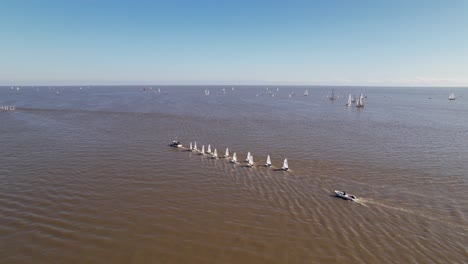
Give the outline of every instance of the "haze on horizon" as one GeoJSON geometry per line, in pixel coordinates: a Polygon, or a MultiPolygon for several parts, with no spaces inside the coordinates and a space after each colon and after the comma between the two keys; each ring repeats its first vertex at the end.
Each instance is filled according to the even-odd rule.
{"type": "Polygon", "coordinates": [[[468,1],[461,0],[441,1],[434,0],[356,1],[235,1],[222,3],[213,0],[191,1],[55,1],[43,0],[21,1],[7,0],[0,3],[0,27],[2,46],[0,53],[0,85],[173,84],[253,84],[405,86],[468,86],[468,1]]]}

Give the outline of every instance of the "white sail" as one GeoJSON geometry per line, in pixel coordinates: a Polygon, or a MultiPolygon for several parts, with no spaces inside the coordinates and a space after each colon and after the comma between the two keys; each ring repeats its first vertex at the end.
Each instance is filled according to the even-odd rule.
{"type": "Polygon", "coordinates": [[[253,155],[250,155],[249,158],[248,165],[252,167],[254,164],[253,159],[253,155]]]}
{"type": "Polygon", "coordinates": [[[189,149],[192,150],[193,150],[192,142],[190,142],[190,146],[189,149]]]}
{"type": "Polygon", "coordinates": [[[453,92],[449,94],[449,98],[447,99],[451,100],[455,100],[455,97],[453,92]]]}
{"type": "Polygon", "coordinates": [[[358,100],[356,104],[356,107],[364,107],[363,97],[362,93],[361,93],[358,100]]]}
{"type": "Polygon", "coordinates": [[[352,104],[352,96],[353,95],[349,94],[348,101],[346,105],[347,106],[351,106],[352,104]]]}
{"type": "Polygon", "coordinates": [[[268,167],[272,165],[270,155],[268,155],[267,158],[266,164],[264,164],[268,167]]]}
{"type": "Polygon", "coordinates": [[[210,93],[211,92],[207,89],[205,89],[205,94],[207,97],[210,93]]]}
{"type": "Polygon", "coordinates": [[[232,162],[234,163],[237,163],[237,156],[235,151],[232,158],[232,162]]]}
{"type": "Polygon", "coordinates": [[[195,140],[193,150],[197,150],[197,144],[195,140]]]}
{"type": "Polygon", "coordinates": [[[332,90],[331,95],[329,98],[331,100],[335,100],[336,98],[334,94],[334,90],[332,90]]]}
{"type": "Polygon", "coordinates": [[[207,154],[208,152],[210,155],[211,151],[211,147],[209,143],[207,150],[207,154]]]}
{"type": "Polygon", "coordinates": [[[225,155],[224,157],[226,158],[229,157],[229,150],[230,149],[226,148],[225,155]]]}
{"type": "Polygon", "coordinates": [[[205,154],[205,149],[204,145],[202,145],[201,154],[205,155],[203,154],[205,154]]]}
{"type": "Polygon", "coordinates": [[[288,164],[288,162],[286,158],[284,160],[282,169],[284,170],[288,170],[289,169],[288,164]]]}
{"type": "Polygon", "coordinates": [[[222,90],[223,93],[226,93],[226,89],[224,87],[222,90]]]}
{"type": "Polygon", "coordinates": [[[217,151],[215,147],[213,155],[214,158],[218,158],[217,151]]]}
{"type": "Polygon", "coordinates": [[[159,87],[158,89],[158,93],[161,93],[161,89],[159,87]]]}
{"type": "Polygon", "coordinates": [[[279,88],[277,88],[276,91],[279,92],[279,88]]]}
{"type": "Polygon", "coordinates": [[[250,160],[250,156],[251,156],[250,152],[248,152],[246,160],[248,162],[250,160]]]}
{"type": "Polygon", "coordinates": [[[308,90],[306,89],[304,93],[304,96],[308,96],[309,94],[308,90]]]}

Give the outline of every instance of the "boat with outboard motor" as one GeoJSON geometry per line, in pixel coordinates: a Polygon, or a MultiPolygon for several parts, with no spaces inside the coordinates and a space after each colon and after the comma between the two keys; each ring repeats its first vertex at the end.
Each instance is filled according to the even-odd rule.
{"type": "Polygon", "coordinates": [[[339,191],[335,190],[334,192],[336,197],[337,197],[350,201],[354,201],[356,198],[356,196],[348,194],[344,191],[339,191]]]}
{"type": "Polygon", "coordinates": [[[178,141],[172,141],[170,145],[169,146],[176,148],[181,148],[182,146],[182,144],[178,141]]]}

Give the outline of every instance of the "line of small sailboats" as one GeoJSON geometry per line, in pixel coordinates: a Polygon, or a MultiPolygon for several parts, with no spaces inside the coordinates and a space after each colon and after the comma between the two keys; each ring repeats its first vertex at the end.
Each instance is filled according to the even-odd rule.
{"type": "MultiPolygon", "coordinates": [[[[240,164],[239,160],[238,160],[236,151],[233,154],[231,158],[229,148],[226,148],[224,156],[220,157],[216,148],[212,152],[212,148],[210,144],[207,145],[207,148],[205,152],[205,145],[202,145],[201,149],[197,149],[197,141],[193,142],[190,142],[188,150],[189,151],[198,153],[200,155],[210,155],[214,159],[223,158],[234,164],[240,164]]],[[[247,166],[252,168],[258,166],[254,163],[254,159],[252,154],[248,151],[245,161],[247,164],[247,166]]],[[[289,171],[289,166],[287,158],[285,158],[281,170],[285,171],[289,171]]],[[[267,168],[273,167],[270,155],[268,155],[264,167],[269,167],[267,168]]],[[[172,147],[179,148],[183,148],[182,144],[178,141],[174,141],[169,145],[172,147]]]]}
{"type": "Polygon", "coordinates": [[[346,104],[346,106],[350,107],[355,101],[356,102],[356,106],[356,107],[360,108],[364,107],[364,97],[362,93],[361,93],[358,100],[357,99],[357,103],[356,101],[356,97],[351,94],[349,94],[348,100],[346,104]]]}

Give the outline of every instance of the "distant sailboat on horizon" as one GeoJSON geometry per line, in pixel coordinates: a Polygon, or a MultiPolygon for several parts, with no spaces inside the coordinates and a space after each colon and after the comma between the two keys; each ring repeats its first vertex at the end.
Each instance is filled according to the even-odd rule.
{"type": "Polygon", "coordinates": [[[455,100],[455,96],[453,92],[451,94],[450,92],[448,99],[451,100],[455,100]]]}
{"type": "Polygon", "coordinates": [[[252,153],[248,152],[246,160],[248,162],[250,158],[251,154],[252,153]]]}
{"type": "Polygon", "coordinates": [[[335,100],[336,98],[336,96],[334,94],[334,90],[332,90],[331,95],[329,98],[331,100],[335,100]]]}
{"type": "Polygon", "coordinates": [[[210,95],[210,93],[209,89],[205,89],[205,95],[208,96],[210,95]]]}
{"type": "Polygon", "coordinates": [[[348,100],[346,104],[346,106],[351,106],[352,104],[352,96],[353,95],[349,94],[348,100]]]}
{"type": "Polygon", "coordinates": [[[363,97],[362,93],[361,93],[358,100],[356,104],[356,107],[360,108],[364,107],[363,97]]]}
{"type": "Polygon", "coordinates": [[[218,159],[217,150],[215,147],[214,151],[213,155],[212,155],[214,159],[218,159]]]}
{"type": "Polygon", "coordinates": [[[225,153],[224,158],[228,158],[229,156],[229,150],[227,147],[225,153]]]}
{"type": "Polygon", "coordinates": [[[206,153],[211,154],[211,147],[209,143],[206,153]]]}
{"type": "Polygon", "coordinates": [[[308,89],[306,89],[304,93],[304,96],[308,96],[309,94],[308,89]]]}

